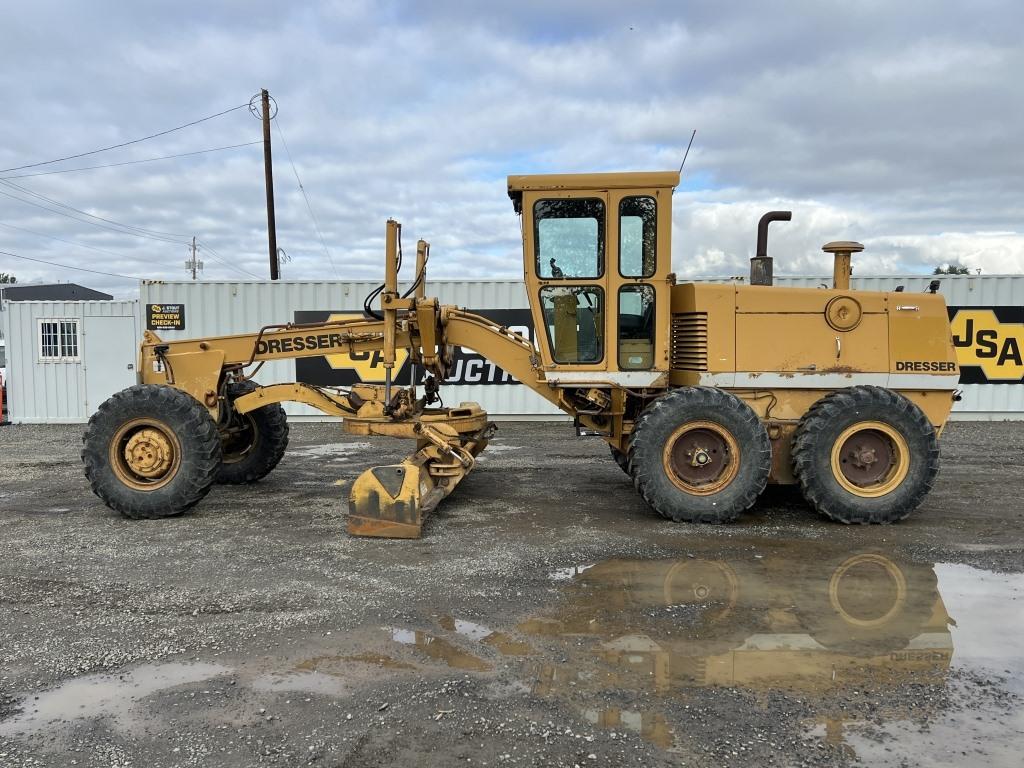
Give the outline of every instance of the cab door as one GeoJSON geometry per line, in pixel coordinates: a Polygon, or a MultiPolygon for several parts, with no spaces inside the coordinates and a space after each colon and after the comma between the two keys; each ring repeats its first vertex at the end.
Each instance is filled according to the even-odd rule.
{"type": "Polygon", "coordinates": [[[609,192],[605,191],[583,190],[559,190],[524,194],[524,270],[543,368],[565,371],[596,372],[609,370],[608,317],[609,192]]]}
{"type": "Polygon", "coordinates": [[[671,188],[611,190],[609,203],[612,214],[609,229],[614,260],[606,281],[610,310],[606,334],[611,344],[610,369],[622,372],[621,383],[642,386],[651,384],[669,368],[668,339],[670,320],[671,222],[671,188]]]}

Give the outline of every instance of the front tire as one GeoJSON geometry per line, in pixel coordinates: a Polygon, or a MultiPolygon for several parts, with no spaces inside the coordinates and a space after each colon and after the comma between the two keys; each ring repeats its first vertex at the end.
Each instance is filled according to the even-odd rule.
{"type": "Polygon", "coordinates": [[[771,466],[771,446],[767,431],[751,408],[736,396],[719,389],[703,387],[684,387],[662,395],[644,410],[637,421],[631,436],[629,466],[636,487],[646,502],[662,516],[678,522],[725,523],[735,519],[753,504],[766,485],[771,466]]]}
{"type": "Polygon", "coordinates": [[[112,509],[129,518],[160,518],[182,514],[199,502],[210,490],[221,462],[221,447],[216,425],[205,407],[186,393],[169,386],[137,385],[117,393],[102,404],[91,418],[83,438],[82,458],[86,476],[94,493],[112,509]]]}
{"type": "MultiPolygon", "coordinates": [[[[280,403],[272,403],[245,414],[238,414],[232,410],[229,423],[221,432],[222,448],[222,463],[215,482],[222,484],[245,484],[257,482],[271,472],[283,457],[288,443],[289,429],[285,412],[280,403]]],[[[230,401],[257,388],[253,382],[247,381],[228,385],[228,397],[230,401]]]]}
{"type": "Polygon", "coordinates": [[[835,391],[820,399],[802,418],[794,436],[792,453],[795,473],[806,499],[821,515],[846,524],[887,524],[904,519],[919,506],[931,488],[939,467],[939,450],[935,429],[920,408],[899,393],[876,386],[857,386],[835,391]]]}

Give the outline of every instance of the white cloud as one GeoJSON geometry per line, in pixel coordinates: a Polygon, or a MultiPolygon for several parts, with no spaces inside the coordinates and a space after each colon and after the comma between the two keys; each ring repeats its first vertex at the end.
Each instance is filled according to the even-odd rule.
{"type": "MultiPolygon", "coordinates": [[[[22,7],[0,30],[0,82],[10,117],[0,153],[3,168],[130,139],[246,101],[261,85],[269,88],[280,106],[282,126],[341,277],[370,278],[380,274],[384,219],[402,219],[410,243],[422,235],[434,243],[434,276],[507,277],[522,273],[519,228],[504,190],[506,173],[668,168],[677,166],[692,127],[699,130],[675,208],[674,263],[678,274],[746,274],[760,214],[771,208],[793,209],[793,222],[773,225],[769,246],[779,273],[829,272],[831,258],[819,250],[828,239],[858,239],[868,247],[857,258],[857,272],[924,272],[950,260],[989,272],[1024,272],[1024,154],[1019,151],[1024,101],[1015,97],[1024,58],[1016,33],[1024,12],[1012,2],[993,2],[986,10],[929,3],[799,3],[769,15],[761,5],[528,1],[467,12],[465,3],[329,2],[307,5],[270,2],[78,3],[41,1],[22,7]]],[[[18,180],[24,186],[106,218],[180,235],[175,245],[131,238],[0,197],[0,221],[124,255],[115,257],[0,227],[0,249],[115,272],[165,279],[184,277],[185,242],[193,233],[240,269],[267,273],[261,149],[255,147],[192,159],[18,180]]],[[[292,258],[285,274],[298,278],[334,277],[275,132],[275,173],[280,243],[292,258]]],[[[133,159],[259,139],[259,124],[242,109],[218,120],[79,163],[133,159]]],[[[125,296],[132,283],[46,268],[0,256],[0,269],[27,279],[72,279],[125,296]]],[[[238,277],[206,251],[208,278],[238,277]]]]}

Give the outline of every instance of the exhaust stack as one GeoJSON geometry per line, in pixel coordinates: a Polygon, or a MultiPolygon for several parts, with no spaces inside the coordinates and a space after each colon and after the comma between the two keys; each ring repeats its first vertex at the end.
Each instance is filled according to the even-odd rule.
{"type": "Polygon", "coordinates": [[[762,216],[758,225],[756,255],[751,259],[750,274],[750,284],[770,286],[773,284],[773,259],[767,255],[767,241],[768,225],[774,221],[790,221],[792,217],[792,211],[770,211],[762,216]]]}
{"type": "Polygon", "coordinates": [[[822,247],[823,251],[834,255],[833,289],[850,290],[850,277],[852,270],[851,260],[853,253],[864,251],[864,245],[854,241],[834,241],[826,244],[822,247]]]}

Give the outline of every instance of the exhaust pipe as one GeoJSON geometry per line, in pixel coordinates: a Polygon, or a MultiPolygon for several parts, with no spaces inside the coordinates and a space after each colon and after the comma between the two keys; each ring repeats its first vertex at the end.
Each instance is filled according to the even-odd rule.
{"type": "Polygon", "coordinates": [[[792,217],[792,211],[770,211],[763,215],[758,223],[756,254],[751,260],[750,273],[750,284],[770,286],[773,284],[773,265],[772,258],[767,255],[767,243],[768,225],[774,221],[790,221],[792,217]]]}

